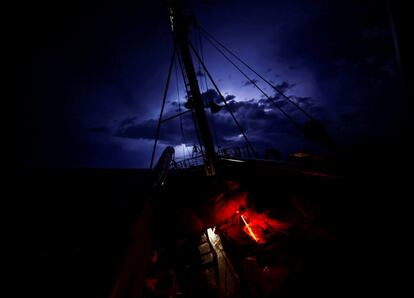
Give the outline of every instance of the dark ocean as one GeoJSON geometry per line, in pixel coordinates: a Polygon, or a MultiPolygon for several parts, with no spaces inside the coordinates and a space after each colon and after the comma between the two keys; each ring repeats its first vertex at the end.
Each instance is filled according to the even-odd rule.
{"type": "Polygon", "coordinates": [[[20,259],[29,262],[23,265],[22,272],[28,279],[30,292],[37,293],[43,297],[108,297],[121,261],[130,240],[130,228],[135,217],[140,212],[148,190],[148,170],[76,169],[60,169],[58,170],[26,170],[22,186],[20,202],[24,205],[24,221],[23,234],[19,236],[23,244],[20,259]]]}

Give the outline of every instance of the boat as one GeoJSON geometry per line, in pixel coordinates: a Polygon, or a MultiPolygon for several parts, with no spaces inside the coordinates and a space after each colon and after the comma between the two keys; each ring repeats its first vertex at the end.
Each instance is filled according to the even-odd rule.
{"type": "MultiPolygon", "coordinates": [[[[295,297],[306,295],[317,295],[321,297],[340,296],[346,292],[335,273],[341,270],[343,265],[336,257],[338,232],[335,228],[340,220],[340,207],[343,202],[337,194],[342,185],[341,175],[332,164],[321,158],[299,153],[291,155],[291,160],[259,159],[254,149],[207,68],[200,54],[191,43],[187,33],[193,28],[203,30],[192,16],[184,14],[179,1],[171,0],[168,5],[168,14],[174,41],[174,49],[171,61],[151,159],[152,181],[142,212],[138,214],[132,229],[129,246],[112,287],[110,298],[141,297],[295,297]],[[155,164],[157,141],[162,125],[169,120],[181,116],[185,113],[192,113],[200,144],[194,146],[192,157],[180,160],[176,159],[174,146],[168,146],[155,164]],[[247,144],[225,148],[217,148],[214,143],[206,110],[216,113],[226,109],[230,113],[247,144]],[[165,119],[163,115],[168,87],[172,70],[174,64],[179,65],[187,92],[186,111],[165,119]],[[200,64],[221,99],[221,104],[204,102],[197,77],[194,59],[200,64]],[[335,191],[336,199],[331,200],[335,191]]],[[[305,135],[332,146],[324,133],[323,124],[312,118],[304,129],[305,135]]],[[[227,51],[219,42],[215,44],[222,52],[227,51]]],[[[206,30],[204,34],[214,42],[214,38],[206,30]]],[[[269,152],[269,156],[277,156],[277,152],[269,152]]],[[[280,95],[287,96],[273,86],[280,95]]]]}

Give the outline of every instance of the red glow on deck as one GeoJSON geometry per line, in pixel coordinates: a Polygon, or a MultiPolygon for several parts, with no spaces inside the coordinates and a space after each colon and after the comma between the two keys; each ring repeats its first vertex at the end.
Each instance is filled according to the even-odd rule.
{"type": "Polygon", "coordinates": [[[260,243],[258,238],[257,237],[254,233],[251,227],[250,226],[247,222],[243,215],[241,215],[241,217],[245,225],[246,231],[247,229],[247,234],[254,240],[259,243],[260,243]]]}
{"type": "Polygon", "coordinates": [[[262,244],[266,242],[266,238],[270,235],[274,235],[281,232],[286,233],[286,229],[289,229],[290,224],[281,222],[275,219],[268,216],[266,212],[264,213],[257,213],[252,210],[247,211],[240,215],[244,225],[243,230],[246,234],[256,242],[262,244]]]}

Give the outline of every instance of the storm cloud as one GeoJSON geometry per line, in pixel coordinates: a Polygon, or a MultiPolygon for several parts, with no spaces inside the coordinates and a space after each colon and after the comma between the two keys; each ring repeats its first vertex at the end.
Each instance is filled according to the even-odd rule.
{"type": "MultiPolygon", "coordinates": [[[[22,38],[27,55],[21,59],[26,62],[24,71],[23,136],[27,164],[100,167],[104,166],[123,167],[128,163],[128,154],[134,167],[147,167],[153,141],[173,44],[165,8],[157,1],[137,2],[119,1],[111,4],[75,3],[64,10],[52,5],[60,17],[47,13],[49,8],[37,3],[29,6],[27,18],[29,25],[22,38]]],[[[190,1],[199,22],[203,27],[236,53],[310,114],[325,123],[329,133],[345,147],[373,138],[381,138],[386,142],[400,130],[401,121],[400,78],[397,70],[386,9],[377,1],[261,1],[255,2],[230,0],[226,1],[190,1]]],[[[281,108],[302,126],[308,119],[289,102],[251,73],[252,79],[265,89],[275,104],[263,96],[213,49],[204,43],[204,61],[247,135],[259,152],[268,147],[275,147],[285,152],[309,148],[316,150],[277,108],[281,108]]],[[[215,114],[210,114],[208,106],[211,102],[223,107],[219,94],[206,83],[207,77],[199,70],[198,75],[214,140],[220,146],[244,143],[240,133],[225,107],[215,114]]],[[[163,125],[160,132],[161,145],[197,143],[192,116],[188,113],[180,119],[171,120],[163,125]]],[[[180,75],[177,80],[174,73],[168,96],[165,117],[171,116],[183,109],[185,88],[180,75]]]]}
{"type": "MultiPolygon", "coordinates": [[[[256,148],[259,153],[263,153],[268,148],[278,147],[282,143],[293,138],[302,138],[301,133],[295,127],[269,100],[259,99],[252,99],[248,101],[238,101],[234,95],[226,95],[229,107],[239,122],[248,137],[256,148]]],[[[211,130],[216,144],[221,147],[230,147],[236,145],[244,145],[245,143],[240,131],[234,122],[228,110],[224,107],[220,112],[213,114],[210,113],[208,107],[206,107],[211,130]]],[[[198,143],[194,129],[194,125],[191,113],[186,113],[181,119],[184,135],[181,133],[181,126],[178,118],[169,122],[162,124],[160,130],[159,141],[163,144],[176,146],[184,143],[189,146],[198,143]]],[[[154,140],[156,127],[158,119],[148,119],[144,121],[130,120],[134,118],[129,117],[120,122],[116,130],[115,136],[122,138],[137,139],[154,140]]],[[[210,89],[202,94],[202,98],[206,100],[208,99],[218,103],[222,101],[215,90],[210,89]]],[[[174,102],[168,106],[166,115],[172,115],[177,111],[174,102]]],[[[297,101],[303,103],[311,100],[310,98],[306,98],[297,101]]]]}

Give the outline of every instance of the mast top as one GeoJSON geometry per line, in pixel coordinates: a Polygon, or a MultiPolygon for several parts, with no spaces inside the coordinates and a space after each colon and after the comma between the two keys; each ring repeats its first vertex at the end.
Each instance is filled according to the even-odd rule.
{"type": "Polygon", "coordinates": [[[198,130],[202,144],[201,144],[205,149],[204,153],[205,164],[205,168],[207,176],[215,176],[217,172],[215,147],[212,138],[205,110],[205,106],[201,94],[197,78],[189,45],[190,43],[188,36],[190,25],[195,22],[193,16],[182,14],[181,3],[179,0],[169,0],[169,14],[171,30],[172,30],[175,42],[177,46],[178,54],[183,64],[185,74],[184,77],[189,82],[185,82],[189,87],[190,91],[188,96],[193,102],[194,115],[196,123],[196,129],[198,130]]]}

